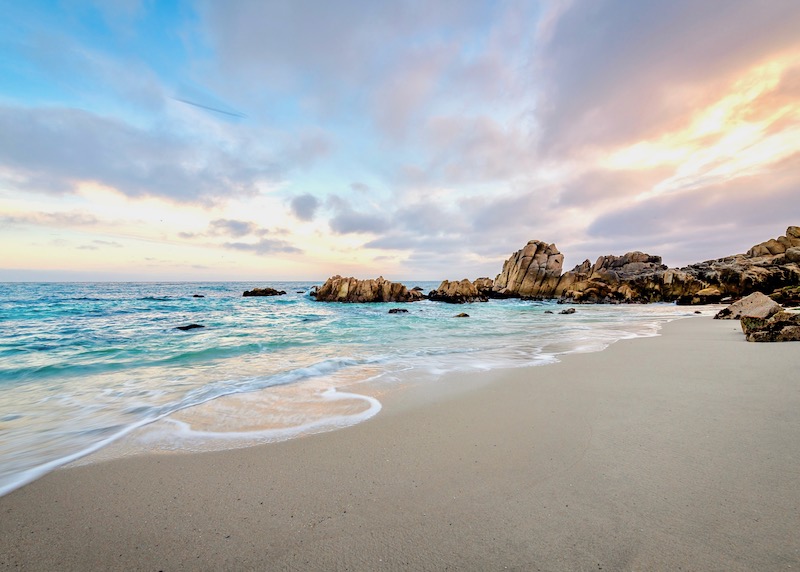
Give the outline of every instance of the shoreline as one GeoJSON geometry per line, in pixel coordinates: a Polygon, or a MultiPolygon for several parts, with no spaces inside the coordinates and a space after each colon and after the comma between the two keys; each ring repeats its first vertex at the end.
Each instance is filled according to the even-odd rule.
{"type": "Polygon", "coordinates": [[[245,449],[204,453],[134,457],[58,470],[1,498],[0,565],[33,569],[389,569],[494,569],[499,568],[542,569],[783,569],[800,565],[800,541],[793,532],[800,528],[800,455],[800,392],[795,377],[800,368],[800,354],[794,344],[753,344],[745,342],[737,323],[703,318],[674,320],[663,325],[660,336],[620,340],[600,352],[566,354],[558,364],[452,375],[443,385],[468,382],[465,392],[413,386],[385,400],[382,414],[348,428],[245,449]]]}

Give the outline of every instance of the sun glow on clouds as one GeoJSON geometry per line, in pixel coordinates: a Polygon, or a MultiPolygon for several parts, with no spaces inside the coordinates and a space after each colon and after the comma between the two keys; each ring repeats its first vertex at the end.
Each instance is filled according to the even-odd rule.
{"type": "Polygon", "coordinates": [[[780,88],[783,79],[800,65],[800,53],[796,53],[779,60],[774,60],[750,69],[733,83],[729,92],[712,105],[697,112],[687,128],[669,133],[654,140],[642,141],[615,151],[600,163],[603,167],[618,170],[643,170],[666,166],[675,167],[674,175],[661,181],[636,198],[642,200],[670,193],[692,190],[705,186],[763,172],[772,165],[800,151],[800,101],[790,98],[776,106],[770,99],[780,88]]]}

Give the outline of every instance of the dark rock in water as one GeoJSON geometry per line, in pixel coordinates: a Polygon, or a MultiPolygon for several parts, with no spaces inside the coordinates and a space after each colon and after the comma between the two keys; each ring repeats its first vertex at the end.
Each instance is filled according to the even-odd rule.
{"type": "MultiPolygon", "coordinates": [[[[451,282],[445,279],[436,290],[429,292],[428,297],[431,300],[457,304],[477,302],[487,302],[489,297],[484,293],[482,294],[477,287],[478,281],[488,280],[482,277],[474,283],[466,279],[451,282]]],[[[484,292],[488,291],[484,286],[484,292]]]]}
{"type": "Polygon", "coordinates": [[[411,291],[416,292],[423,292],[423,288],[419,286],[416,286],[412,288],[411,291]]]}
{"type": "Polygon", "coordinates": [[[742,317],[741,322],[742,329],[748,342],[771,342],[800,341],[800,314],[781,311],[768,318],[742,317]]]}
{"type": "Polygon", "coordinates": [[[275,289],[267,287],[268,288],[255,288],[249,291],[245,291],[243,294],[244,297],[255,297],[274,296],[285,295],[287,291],[279,291],[275,289]]]}
{"type": "Polygon", "coordinates": [[[183,326],[178,326],[174,329],[185,331],[202,328],[206,327],[204,325],[196,324],[193,324],[195,323],[183,326]]]}
{"type": "Polygon", "coordinates": [[[206,296],[198,294],[193,294],[192,297],[195,298],[203,298],[206,296]]]}
{"type": "Polygon", "coordinates": [[[547,310],[543,312],[546,314],[554,314],[554,312],[550,310],[547,310]]]}
{"type": "Polygon", "coordinates": [[[406,309],[397,308],[393,308],[388,311],[389,314],[393,314],[408,313],[408,310],[406,309]]]}
{"type": "Polygon", "coordinates": [[[301,291],[299,290],[295,292],[301,294],[305,293],[305,291],[301,291]]]}
{"type": "Polygon", "coordinates": [[[337,275],[330,278],[320,287],[316,291],[312,291],[311,295],[316,297],[316,301],[327,302],[368,303],[381,302],[412,302],[426,299],[422,291],[410,290],[404,285],[386,280],[382,277],[375,279],[360,280],[352,277],[345,278],[337,275]]]}
{"type": "Polygon", "coordinates": [[[702,314],[702,312],[698,310],[696,310],[695,309],[694,314],[702,314]]]}
{"type": "Polygon", "coordinates": [[[739,319],[745,317],[764,318],[768,318],[781,310],[781,306],[777,303],[765,295],[759,292],[754,292],[748,296],[719,311],[714,317],[714,319],[739,319]]]}
{"type": "Polygon", "coordinates": [[[465,313],[460,313],[452,317],[459,318],[466,318],[470,317],[469,314],[465,313]]]}
{"type": "Polygon", "coordinates": [[[576,312],[575,308],[569,308],[560,311],[559,314],[573,314],[576,312]]]}

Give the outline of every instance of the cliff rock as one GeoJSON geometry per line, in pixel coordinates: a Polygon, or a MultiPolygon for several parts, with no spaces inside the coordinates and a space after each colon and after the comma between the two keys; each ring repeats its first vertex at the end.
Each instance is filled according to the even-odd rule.
{"type": "Polygon", "coordinates": [[[360,280],[352,277],[344,278],[338,275],[329,278],[321,287],[311,293],[317,301],[330,302],[412,302],[421,300],[425,298],[424,294],[417,290],[409,290],[405,285],[386,280],[382,277],[375,279],[360,280]]]}
{"type": "Polygon", "coordinates": [[[501,297],[546,298],[553,297],[560,278],[563,264],[563,256],[554,244],[550,244],[535,240],[530,240],[524,248],[516,252],[504,263],[501,273],[496,277],[492,290],[494,296],[501,297]]]}

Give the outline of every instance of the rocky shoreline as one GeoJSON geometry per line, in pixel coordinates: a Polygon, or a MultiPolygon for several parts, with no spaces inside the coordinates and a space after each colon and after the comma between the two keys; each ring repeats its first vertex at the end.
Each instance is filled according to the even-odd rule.
{"type": "Polygon", "coordinates": [[[719,259],[701,262],[680,268],[668,268],[659,256],[636,251],[620,255],[600,256],[594,264],[588,260],[563,273],[563,255],[554,244],[532,240],[506,260],[501,271],[494,280],[484,277],[474,280],[444,281],[427,295],[417,289],[409,290],[404,284],[389,282],[382,277],[368,280],[335,276],[328,279],[324,285],[311,293],[320,302],[410,302],[427,299],[449,303],[484,302],[491,298],[556,299],[565,303],[638,303],[671,302],[690,305],[729,302],[755,292],[766,293],[785,305],[800,305],[800,226],[790,226],[784,235],[753,246],[748,252],[719,259]]]}
{"type": "MultiPolygon", "coordinates": [[[[561,303],[643,303],[666,302],[693,305],[734,302],[750,295],[762,297],[757,300],[759,307],[771,304],[769,316],[739,311],[735,316],[720,313],[719,317],[739,317],[748,341],[779,341],[800,340],[800,316],[776,310],[800,305],[800,226],[789,226],[785,235],[756,245],[744,253],[678,268],[668,268],[659,256],[636,251],[620,255],[600,256],[594,264],[588,260],[563,273],[563,255],[554,244],[532,240],[508,259],[495,279],[484,277],[475,280],[443,281],[438,288],[425,295],[420,288],[408,289],[405,285],[380,278],[364,280],[332,276],[321,287],[311,290],[310,295],[320,302],[413,302],[426,299],[455,304],[486,302],[491,298],[556,299],[561,303]]],[[[745,308],[753,301],[745,299],[745,308]]]]}

